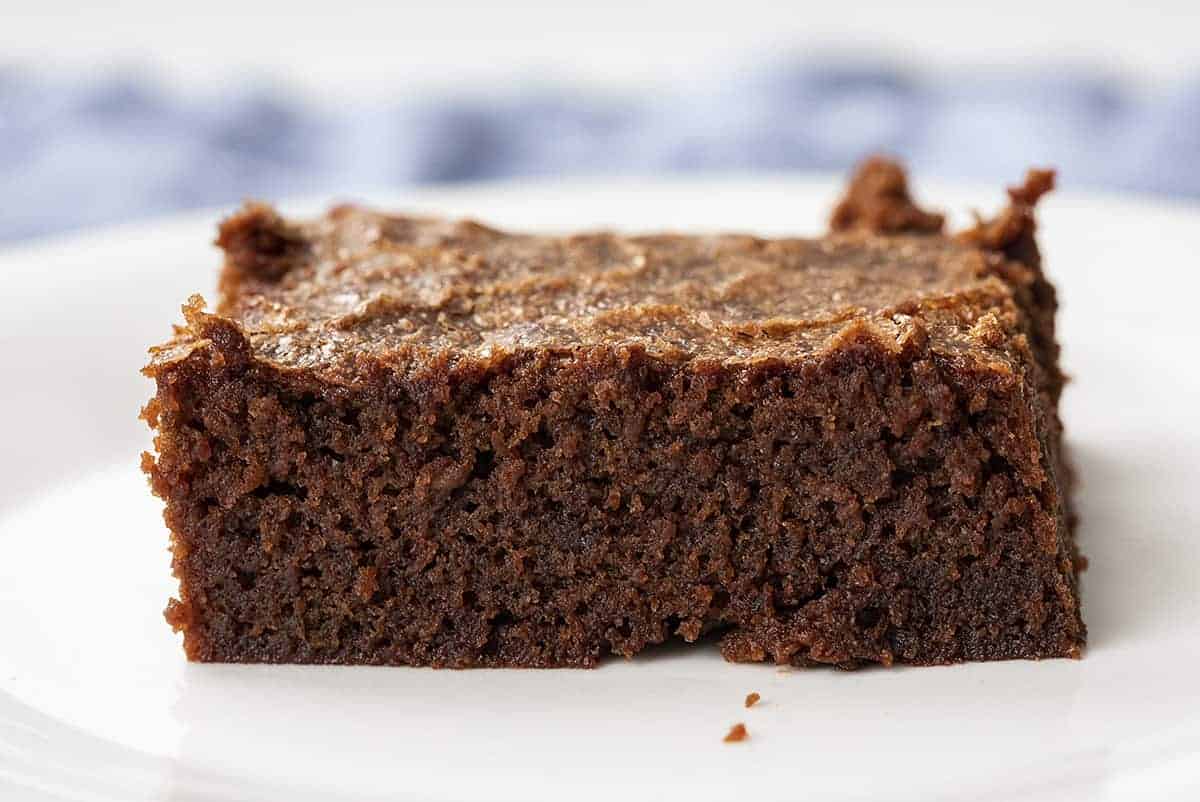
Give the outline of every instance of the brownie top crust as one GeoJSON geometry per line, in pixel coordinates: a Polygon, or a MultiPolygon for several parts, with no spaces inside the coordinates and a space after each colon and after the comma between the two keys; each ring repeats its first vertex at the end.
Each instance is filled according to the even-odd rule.
{"type": "MultiPolygon", "coordinates": [[[[849,338],[869,337],[890,351],[916,346],[981,362],[989,369],[1008,373],[1016,360],[1013,288],[1034,279],[1030,269],[979,243],[940,234],[940,216],[897,212],[899,201],[887,201],[893,232],[867,203],[851,195],[834,216],[834,233],[818,239],[768,239],[732,234],[708,236],[655,235],[624,236],[603,232],[560,237],[507,233],[473,222],[389,215],[354,206],[338,206],[317,220],[290,222],[264,204],[249,204],[222,224],[217,242],[226,255],[216,316],[202,314],[197,300],[188,311],[190,325],[155,351],[151,368],[183,357],[208,338],[214,320],[233,325],[249,344],[255,358],[284,369],[311,369],[335,378],[356,360],[371,359],[409,370],[434,361],[490,361],[525,350],[636,347],[655,357],[673,361],[712,359],[726,363],[814,357],[849,338]],[[871,225],[856,228],[855,219],[867,216],[871,225]]],[[[895,192],[875,171],[866,192],[895,192]]]]}

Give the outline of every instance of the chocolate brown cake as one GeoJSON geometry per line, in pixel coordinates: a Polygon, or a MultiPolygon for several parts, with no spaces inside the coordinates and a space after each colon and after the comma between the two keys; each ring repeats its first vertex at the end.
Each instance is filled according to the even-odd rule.
{"type": "Polygon", "coordinates": [[[251,204],[221,225],[218,241],[226,256],[214,313],[196,296],[185,307],[186,325],[153,352],[146,372],[158,386],[143,415],[158,435],[144,466],[165,508],[180,591],[166,611],[191,660],[475,666],[591,666],[610,653],[629,656],[672,637],[693,641],[713,632],[728,660],[851,665],[1077,656],[1084,641],[1057,406],[1062,383],[1054,334],[1055,294],[1041,272],[1031,207],[1052,182],[1051,173],[1032,172],[1002,215],[954,238],[941,233],[943,219],[912,204],[899,166],[875,159],[860,168],[826,238],[766,240],[748,236],[534,236],[501,232],[479,224],[397,216],[343,206],[312,222],[287,222],[266,206],[251,204]]]}

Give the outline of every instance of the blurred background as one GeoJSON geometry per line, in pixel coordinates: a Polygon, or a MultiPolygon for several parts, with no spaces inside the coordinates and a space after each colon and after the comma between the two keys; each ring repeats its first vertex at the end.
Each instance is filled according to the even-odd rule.
{"type": "Polygon", "coordinates": [[[17,241],[243,199],[367,193],[426,183],[586,175],[841,170],[866,153],[883,150],[903,156],[923,175],[992,182],[1012,182],[1031,163],[1057,165],[1067,187],[1200,199],[1200,4],[1195,0],[1147,0],[1137,3],[1030,0],[983,4],[964,2],[801,2],[680,0],[376,2],[357,0],[317,3],[208,0],[204,3],[0,1],[0,243],[17,241]]]}

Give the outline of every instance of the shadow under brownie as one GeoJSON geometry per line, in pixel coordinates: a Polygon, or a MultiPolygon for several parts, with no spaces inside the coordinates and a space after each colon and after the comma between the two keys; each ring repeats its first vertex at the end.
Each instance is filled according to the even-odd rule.
{"type": "Polygon", "coordinates": [[[1052,184],[1050,173],[1032,171],[1001,215],[953,238],[942,233],[942,219],[913,205],[900,167],[876,158],[859,168],[825,238],[768,240],[743,235],[542,237],[503,233],[475,223],[401,217],[341,206],[316,221],[288,222],[264,205],[250,205],[222,224],[218,241],[226,255],[215,314],[194,297],[174,338],[154,349],[147,371],[158,387],[143,415],[156,431],[156,455],[143,458],[155,492],[164,499],[180,592],[166,612],[192,660],[471,666],[592,666],[607,654],[634,655],[650,644],[718,632],[728,660],[851,665],[1077,656],[1085,640],[1057,407],[1062,382],[1054,333],[1055,298],[1034,243],[1033,205],[1052,184]]]}

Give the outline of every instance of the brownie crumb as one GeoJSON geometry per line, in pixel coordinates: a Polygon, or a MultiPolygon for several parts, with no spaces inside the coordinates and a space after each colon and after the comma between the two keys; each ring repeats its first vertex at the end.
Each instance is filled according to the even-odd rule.
{"type": "Polygon", "coordinates": [[[737,723],[731,727],[729,731],[722,740],[727,743],[732,743],[741,742],[749,738],[749,733],[743,723],[737,723]]]}
{"type": "Polygon", "coordinates": [[[303,259],[309,244],[302,231],[282,218],[273,208],[261,203],[249,203],[240,212],[221,222],[216,243],[227,255],[227,270],[223,278],[224,290],[233,291],[234,279],[249,278],[264,282],[275,282],[303,259]]]}
{"type": "Polygon", "coordinates": [[[745,699],[745,707],[750,708],[757,704],[761,698],[760,694],[756,692],[750,692],[745,699]]]}
{"type": "Polygon", "coordinates": [[[1010,203],[1006,208],[992,219],[977,218],[975,226],[958,234],[960,240],[986,249],[1003,253],[1016,260],[1028,263],[1040,263],[1033,238],[1036,231],[1035,207],[1043,196],[1055,187],[1056,173],[1052,169],[1029,169],[1022,184],[1008,188],[1010,203]]]}
{"type": "Polygon", "coordinates": [[[885,157],[877,156],[866,160],[855,171],[845,195],[836,207],[830,221],[832,231],[846,231],[857,230],[883,234],[915,233],[924,234],[935,234],[941,231],[944,223],[944,215],[925,211],[917,206],[909,192],[906,173],[901,165],[885,157]]]}

